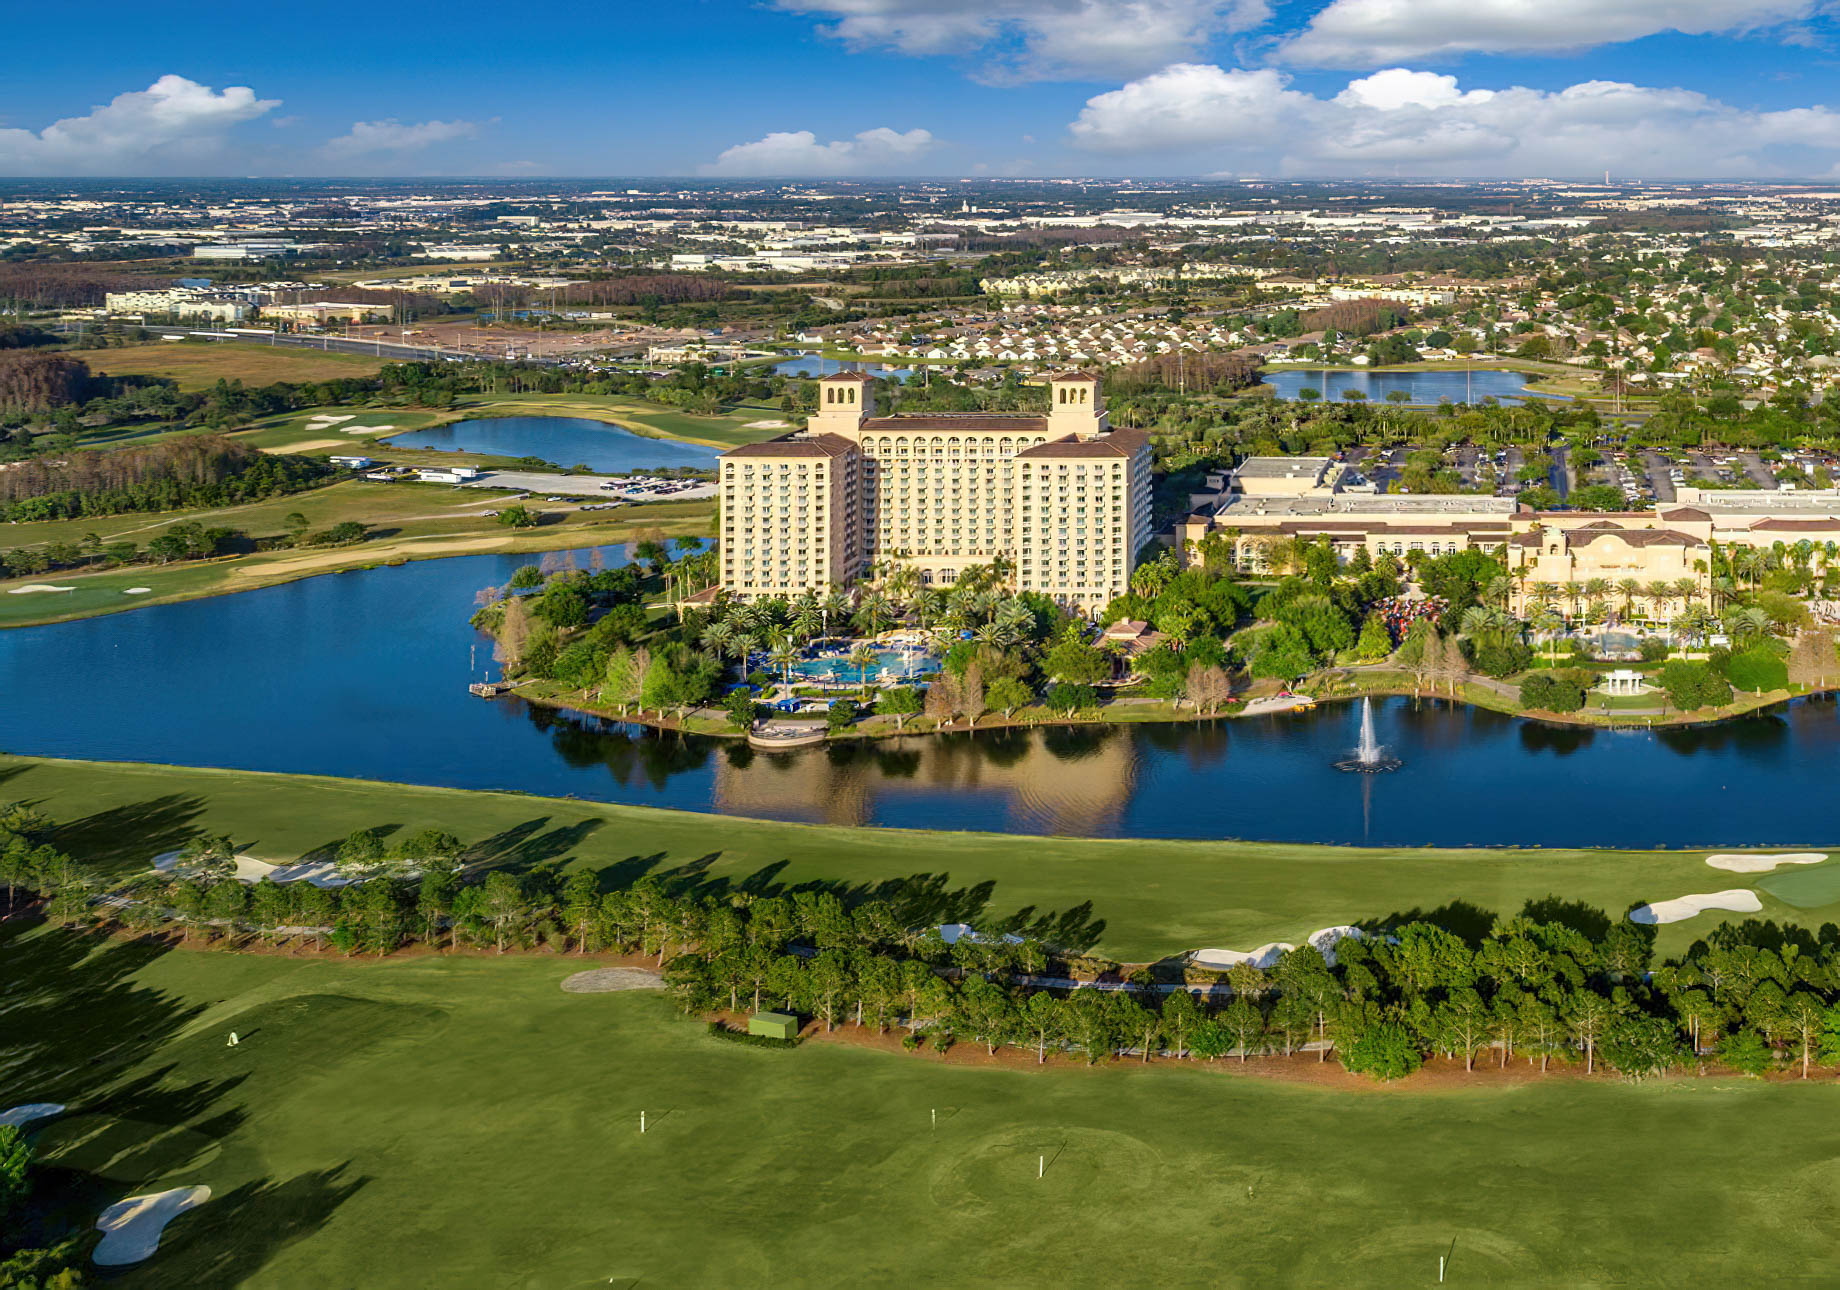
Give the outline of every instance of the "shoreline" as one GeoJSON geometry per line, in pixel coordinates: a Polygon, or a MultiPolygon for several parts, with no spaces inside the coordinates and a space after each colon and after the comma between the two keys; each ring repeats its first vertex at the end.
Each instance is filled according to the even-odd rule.
{"type": "MultiPolygon", "coordinates": [[[[959,721],[936,727],[924,716],[910,717],[905,728],[855,726],[826,731],[823,738],[810,744],[780,749],[753,744],[756,753],[792,752],[838,744],[943,735],[973,735],[993,730],[1104,729],[1134,726],[1233,721],[1251,717],[1275,717],[1307,712],[1309,708],[1372,697],[1429,700],[1467,706],[1547,727],[1613,731],[1706,729],[1757,715],[1792,702],[1840,692],[1840,685],[1799,691],[1771,691],[1708,716],[1683,713],[1619,717],[1613,712],[1563,714],[1487,703],[1477,696],[1491,692],[1472,681],[1457,695],[1390,684],[1315,695],[1312,704],[1247,713],[1243,704],[1211,714],[1161,711],[1162,700],[1144,704],[1145,715],[1106,717],[1109,705],[1090,718],[1053,714],[1040,709],[1023,709],[1016,718],[993,712],[981,716],[975,726],[959,721]]],[[[539,689],[514,696],[532,706],[594,719],[647,727],[655,731],[747,742],[748,732],[735,729],[720,708],[701,707],[683,722],[663,714],[623,713],[539,689]]],[[[856,695],[839,695],[860,702],[856,695]]],[[[892,720],[873,716],[870,721],[892,720]]]]}

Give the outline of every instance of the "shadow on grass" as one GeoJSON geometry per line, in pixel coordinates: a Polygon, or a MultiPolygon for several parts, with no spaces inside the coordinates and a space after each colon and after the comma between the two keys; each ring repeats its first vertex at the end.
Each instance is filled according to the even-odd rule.
{"type": "MultiPolygon", "coordinates": [[[[185,1182],[210,1182],[248,1149],[235,1139],[248,1123],[249,1072],[213,1066],[219,1040],[191,1029],[209,1005],[143,983],[142,972],[176,950],[168,944],[115,939],[38,924],[22,917],[0,923],[0,959],[5,962],[5,992],[0,998],[0,1100],[61,1102],[68,1110],[27,1129],[38,1153],[33,1190],[0,1234],[0,1257],[11,1249],[71,1245],[84,1264],[97,1239],[92,1223],[104,1207],[129,1196],[185,1182]]],[[[174,1222],[155,1257],[131,1273],[135,1285],[186,1287],[243,1283],[284,1247],[316,1231],[366,1180],[339,1167],[280,1180],[267,1178],[226,1189],[219,1185],[205,1207],[174,1222]]]]}
{"type": "Polygon", "coordinates": [[[153,857],[182,846],[196,834],[195,822],[207,805],[202,797],[176,793],[102,810],[57,826],[47,838],[50,844],[102,870],[106,877],[145,867],[153,857]]]}
{"type": "Polygon", "coordinates": [[[520,874],[556,868],[594,833],[605,825],[605,819],[589,818],[567,824],[552,824],[551,817],[543,816],[524,821],[467,847],[461,856],[464,866],[501,869],[520,874]]]}
{"type": "Polygon", "coordinates": [[[136,1268],[134,1286],[185,1288],[263,1283],[257,1274],[282,1250],[317,1233],[338,1209],[370,1180],[362,1175],[348,1177],[349,1163],[280,1180],[267,1178],[214,1194],[203,1206],[180,1217],[168,1229],[154,1258],[136,1268]]]}
{"type": "Polygon", "coordinates": [[[997,885],[991,880],[954,888],[949,874],[925,872],[868,882],[813,879],[789,883],[780,879],[790,861],[776,861],[738,878],[710,873],[722,853],[714,852],[691,861],[671,865],[665,852],[631,857],[597,871],[602,892],[623,890],[647,875],[658,879],[673,897],[723,901],[738,895],[757,898],[786,897],[801,893],[830,893],[850,908],[872,902],[887,903],[902,926],[921,927],[963,922],[989,934],[1011,934],[1039,939],[1066,950],[1085,951],[1102,938],[1106,925],[1088,900],[1061,910],[1043,910],[1030,904],[1007,912],[992,903],[997,885]]]}

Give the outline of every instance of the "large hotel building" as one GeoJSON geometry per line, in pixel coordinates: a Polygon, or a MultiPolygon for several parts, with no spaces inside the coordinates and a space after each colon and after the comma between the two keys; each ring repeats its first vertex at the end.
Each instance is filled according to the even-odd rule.
{"type": "Polygon", "coordinates": [[[967,567],[1007,560],[1016,590],[1044,593],[1072,610],[1093,613],[1126,591],[1136,556],[1150,540],[1151,449],[1145,432],[1110,427],[1098,377],[1082,372],[1051,377],[1047,414],[927,414],[875,416],[872,377],[850,372],[819,381],[819,408],[802,431],[726,452],[720,461],[721,583],[726,593],[748,600],[846,586],[876,565],[911,564],[923,586],[950,587],[967,567]]]}

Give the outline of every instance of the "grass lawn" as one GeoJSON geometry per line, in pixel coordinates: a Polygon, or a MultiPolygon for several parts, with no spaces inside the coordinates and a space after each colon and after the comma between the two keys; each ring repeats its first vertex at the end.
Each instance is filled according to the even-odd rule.
{"type": "Polygon", "coordinates": [[[377,357],[239,342],[155,343],[112,348],[70,351],[70,356],[86,362],[94,372],[116,375],[148,375],[174,379],[184,391],[208,389],[220,379],[241,381],[250,386],[374,376],[387,360],[377,357]]]}
{"type": "MultiPolygon", "coordinates": [[[[437,825],[476,845],[476,861],[516,869],[585,867],[602,872],[606,886],[626,885],[647,873],[715,895],[742,889],[759,892],[807,883],[836,884],[846,896],[880,893],[898,899],[914,924],[1017,917],[1051,940],[1134,963],[1203,947],[1248,949],[1271,941],[1299,942],[1316,928],[1424,914],[1461,930],[1518,913],[1531,902],[1576,902],[1617,916],[1634,903],[1747,885],[1759,891],[1763,918],[1815,927],[1840,919],[1840,891],[1799,890],[1779,899],[1766,883],[1705,865],[1706,852],[1378,849],[1229,842],[1088,839],[813,826],[561,799],[238,771],[0,757],[0,798],[31,800],[62,824],[58,845],[123,877],[200,830],[226,834],[267,860],[293,859],[363,828],[391,825],[408,832],[437,825]]],[[[1676,953],[1717,925],[1717,914],[1660,927],[1659,952],[1676,953]]],[[[1796,873],[1824,876],[1821,865],[1796,873]]]]}
{"type": "Polygon", "coordinates": [[[1399,1287],[1434,1284],[1439,1255],[1454,1286],[1592,1287],[1701,1285],[1821,1284],[1840,1247],[1831,1219],[1840,1191],[1840,1095],[1830,1083],[1469,1078],[1391,1089],[1315,1086],[1191,1068],[999,1069],[813,1042],[788,1053],[720,1043],[652,993],[567,995],[558,984],[585,963],[546,956],[409,957],[370,962],[163,949],[15,929],[4,934],[9,986],[0,1075],[14,1100],[64,1102],[70,1111],[33,1129],[42,1169],[28,1215],[79,1229],[124,1196],[203,1183],[212,1199],[172,1224],[153,1258],[111,1280],[129,1290],[190,1287],[993,1286],[1399,1287]]]}
{"type": "Polygon", "coordinates": [[[624,542],[640,529],[658,528],[669,537],[706,536],[712,529],[712,502],[660,502],[585,513],[573,506],[532,501],[524,504],[552,518],[535,529],[507,530],[483,513],[503,506],[503,495],[436,485],[378,483],[351,480],[303,493],[238,506],[199,511],[124,515],[0,527],[0,543],[15,547],[56,540],[76,542],[91,531],[106,541],[129,539],[142,546],[175,523],[192,520],[239,529],[254,538],[281,535],[286,514],[300,512],[316,532],[348,519],[364,523],[372,534],[368,541],[348,547],[268,551],[245,556],[167,566],[136,565],[99,573],[62,572],[0,582],[0,628],[71,619],[169,601],[250,589],[335,570],[403,560],[508,551],[533,551],[624,542]],[[11,589],[34,584],[74,588],[68,592],[10,594],[11,589]],[[149,587],[149,594],[125,595],[130,587],[149,587]]]}

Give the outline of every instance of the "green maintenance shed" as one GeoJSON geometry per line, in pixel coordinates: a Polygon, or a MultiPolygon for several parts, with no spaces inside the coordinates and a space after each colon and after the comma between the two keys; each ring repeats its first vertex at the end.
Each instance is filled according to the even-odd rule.
{"type": "Polygon", "coordinates": [[[751,1015],[748,1022],[748,1034],[791,1041],[797,1037],[799,1026],[797,1018],[790,1014],[775,1012],[764,1012],[751,1015]]]}

